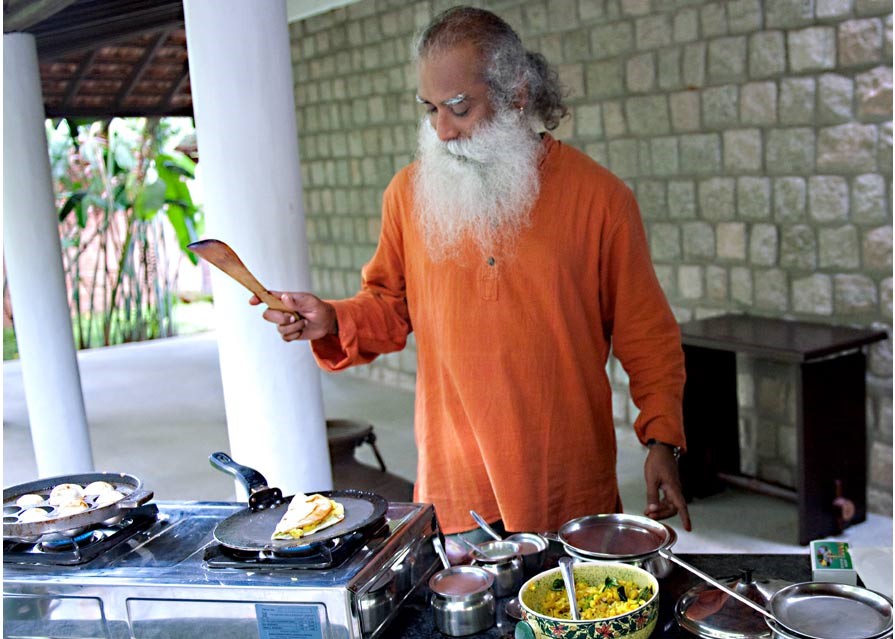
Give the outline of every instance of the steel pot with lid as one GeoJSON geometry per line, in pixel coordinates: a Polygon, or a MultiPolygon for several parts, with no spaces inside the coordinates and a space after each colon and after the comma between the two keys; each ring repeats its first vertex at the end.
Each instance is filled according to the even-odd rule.
{"type": "Polygon", "coordinates": [[[429,578],[430,601],[436,626],[441,633],[451,636],[462,636],[481,632],[493,626],[496,620],[496,600],[492,587],[494,583],[493,575],[480,567],[467,565],[450,566],[435,573],[429,578]]]}
{"type": "Polygon", "coordinates": [[[487,541],[475,545],[477,551],[473,556],[476,564],[494,576],[494,594],[498,597],[502,597],[515,594],[521,585],[524,577],[523,561],[521,555],[521,549],[518,543],[507,541],[487,541]]]}

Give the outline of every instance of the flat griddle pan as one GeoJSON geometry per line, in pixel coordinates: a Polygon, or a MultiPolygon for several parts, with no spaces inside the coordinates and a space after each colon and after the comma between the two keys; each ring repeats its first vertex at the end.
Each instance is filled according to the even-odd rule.
{"type": "Polygon", "coordinates": [[[358,490],[317,491],[317,493],[341,503],[345,509],[345,518],[337,524],[298,539],[284,540],[272,540],[271,536],[277,524],[288,508],[290,497],[276,506],[256,511],[247,508],[231,516],[217,525],[214,532],[215,539],[226,547],[242,551],[263,551],[285,554],[312,550],[314,546],[328,542],[351,534],[366,535],[370,534],[383,523],[388,504],[384,498],[374,493],[358,490]]]}
{"type": "Polygon", "coordinates": [[[249,507],[227,518],[216,526],[214,536],[219,543],[230,549],[246,552],[272,552],[282,554],[312,552],[321,545],[349,535],[369,536],[384,523],[389,503],[381,496],[372,492],[353,489],[315,492],[343,504],[345,512],[345,518],[337,524],[298,539],[280,540],[270,539],[277,524],[285,513],[292,498],[283,498],[280,489],[269,487],[263,475],[255,469],[238,464],[223,452],[215,452],[209,458],[210,463],[217,469],[233,475],[245,485],[249,492],[249,507]]]}

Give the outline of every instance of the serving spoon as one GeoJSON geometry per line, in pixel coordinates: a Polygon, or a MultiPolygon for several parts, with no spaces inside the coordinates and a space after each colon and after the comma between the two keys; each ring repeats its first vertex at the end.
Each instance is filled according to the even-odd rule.
{"type": "Polygon", "coordinates": [[[479,527],[486,533],[497,541],[503,541],[503,539],[475,510],[470,510],[469,513],[479,527]]]}
{"type": "Polygon", "coordinates": [[[578,608],[573,569],[574,565],[574,560],[570,557],[564,556],[559,559],[559,565],[570,606],[570,613],[571,619],[576,621],[580,619],[578,608]]]}
{"type": "Polygon", "coordinates": [[[255,295],[264,303],[272,309],[292,314],[298,320],[303,319],[299,313],[286,308],[281,299],[271,293],[249,270],[231,247],[222,241],[215,239],[206,239],[189,244],[187,248],[207,261],[212,264],[238,282],[255,295]]]}

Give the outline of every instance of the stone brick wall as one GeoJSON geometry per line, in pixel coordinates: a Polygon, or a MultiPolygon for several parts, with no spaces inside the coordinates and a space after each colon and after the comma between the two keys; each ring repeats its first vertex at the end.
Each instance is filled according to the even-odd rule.
{"type": "MultiPolygon", "coordinates": [[[[582,149],[625,179],[638,195],[657,273],[679,321],[733,311],[892,330],[892,4],[887,0],[504,0],[476,3],[499,13],[515,27],[530,48],[540,51],[559,68],[572,113],[554,135],[582,149]]],[[[378,237],[381,194],[394,172],[412,159],[419,113],[413,99],[416,83],[409,53],[414,32],[453,1],[366,0],[291,25],[300,146],[314,288],[325,297],[343,297],[357,291],[360,269],[372,254],[378,237]]],[[[794,370],[741,357],[739,379],[744,470],[791,487],[794,464],[794,370]]],[[[867,411],[870,509],[892,514],[892,340],[869,348],[867,411]]],[[[353,373],[409,389],[414,385],[415,353],[412,341],[408,348],[353,373]]],[[[635,417],[623,369],[613,361],[614,413],[621,428],[635,417]]]]}

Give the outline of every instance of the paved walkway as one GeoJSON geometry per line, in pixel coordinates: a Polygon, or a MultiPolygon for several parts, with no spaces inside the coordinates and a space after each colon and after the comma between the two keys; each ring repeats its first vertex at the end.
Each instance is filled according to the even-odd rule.
{"type": "MultiPolygon", "coordinates": [[[[139,477],[154,490],[157,500],[235,500],[234,484],[230,477],[210,467],[207,458],[215,450],[229,451],[216,341],[213,332],[196,335],[79,352],[79,364],[97,471],[127,472],[139,477]]],[[[695,532],[679,531],[678,552],[808,552],[796,543],[796,508],[792,503],[733,489],[690,505],[695,532]]],[[[416,472],[416,454],[412,431],[413,393],[383,387],[345,373],[322,375],[326,417],[366,420],[374,425],[378,447],[390,472],[413,482],[416,472]]],[[[19,362],[5,362],[3,369],[3,482],[7,486],[37,479],[19,362]]],[[[628,512],[640,513],[645,500],[642,474],[643,450],[628,428],[619,430],[619,476],[622,498],[628,512]]],[[[892,556],[892,519],[871,514],[867,522],[848,529],[842,537],[856,549],[882,547],[892,556]]],[[[357,450],[358,460],[375,467],[376,461],[369,446],[363,446],[357,450]]]]}

